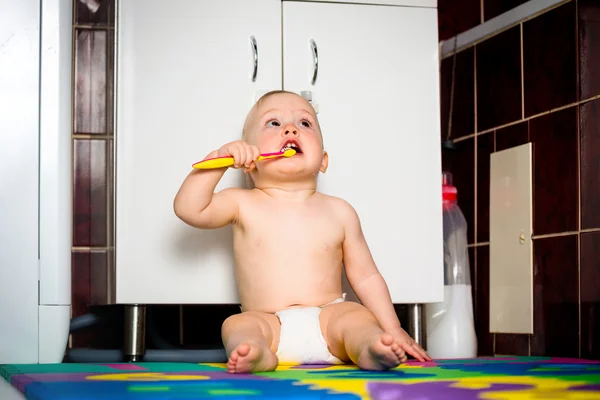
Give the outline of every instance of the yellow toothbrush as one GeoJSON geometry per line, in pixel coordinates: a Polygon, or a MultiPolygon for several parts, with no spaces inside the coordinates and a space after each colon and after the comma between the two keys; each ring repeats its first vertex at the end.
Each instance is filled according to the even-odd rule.
{"type": "MultiPolygon", "coordinates": [[[[234,160],[232,156],[221,157],[211,158],[200,161],[193,164],[192,167],[196,169],[214,169],[219,168],[230,167],[234,165],[234,160]]],[[[296,154],[296,150],[292,149],[289,149],[283,152],[265,153],[260,155],[257,161],[282,157],[290,157],[296,154]]]]}

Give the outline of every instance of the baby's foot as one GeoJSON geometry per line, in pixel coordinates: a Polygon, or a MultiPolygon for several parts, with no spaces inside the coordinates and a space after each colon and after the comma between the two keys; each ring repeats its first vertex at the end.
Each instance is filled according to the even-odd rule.
{"type": "Polygon", "coordinates": [[[268,371],[273,371],[277,367],[278,361],[277,356],[268,348],[264,348],[254,343],[241,343],[230,355],[227,364],[227,371],[230,373],[246,373],[268,371]]]}
{"type": "Polygon", "coordinates": [[[399,365],[404,357],[405,357],[404,352],[394,340],[394,338],[389,333],[383,333],[366,340],[365,344],[358,357],[357,364],[361,369],[370,370],[383,370],[393,368],[399,365]]]}

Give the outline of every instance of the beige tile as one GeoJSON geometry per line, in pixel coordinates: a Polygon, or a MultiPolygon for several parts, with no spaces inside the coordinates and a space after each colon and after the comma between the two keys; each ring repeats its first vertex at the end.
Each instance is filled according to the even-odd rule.
{"type": "Polygon", "coordinates": [[[533,274],[532,262],[533,258],[532,233],[532,147],[530,143],[491,154],[490,179],[490,332],[496,333],[533,334],[533,274]]]}

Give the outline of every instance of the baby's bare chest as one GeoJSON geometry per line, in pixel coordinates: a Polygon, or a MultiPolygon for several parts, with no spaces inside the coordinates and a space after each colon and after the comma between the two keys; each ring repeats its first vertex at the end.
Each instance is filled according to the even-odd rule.
{"type": "Polygon", "coordinates": [[[247,245],[257,249],[268,249],[277,253],[284,252],[324,253],[337,251],[341,248],[344,237],[344,230],[342,224],[335,214],[324,210],[306,208],[302,209],[286,209],[262,207],[256,207],[250,214],[246,215],[242,223],[243,239],[247,245]]]}

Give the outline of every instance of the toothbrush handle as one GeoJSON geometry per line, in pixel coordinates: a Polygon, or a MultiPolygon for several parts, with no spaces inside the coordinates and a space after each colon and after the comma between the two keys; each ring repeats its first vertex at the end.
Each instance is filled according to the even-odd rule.
{"type": "MultiPolygon", "coordinates": [[[[219,168],[230,167],[234,165],[234,158],[231,156],[225,156],[223,157],[219,157],[207,159],[198,162],[193,164],[192,167],[196,169],[215,169],[219,168]]],[[[257,161],[261,161],[267,159],[275,158],[283,156],[283,153],[266,153],[260,155],[257,161]]]]}

